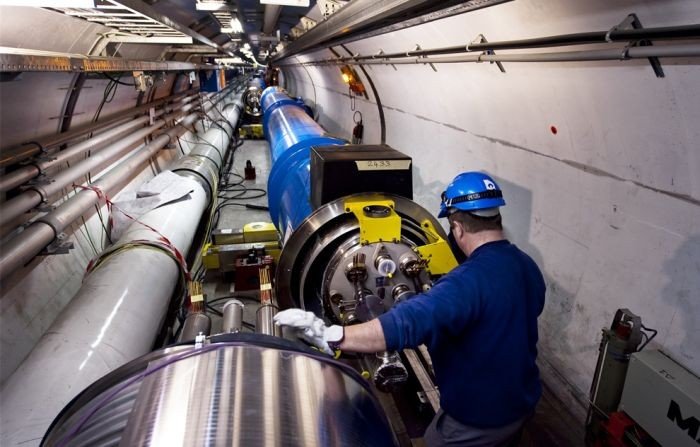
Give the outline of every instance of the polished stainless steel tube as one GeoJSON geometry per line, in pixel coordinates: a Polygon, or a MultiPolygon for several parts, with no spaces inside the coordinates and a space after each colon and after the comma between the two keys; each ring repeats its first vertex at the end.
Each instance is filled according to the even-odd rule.
{"type": "Polygon", "coordinates": [[[256,313],[256,333],[281,337],[282,333],[280,326],[276,325],[273,318],[279,310],[277,306],[270,304],[262,304],[256,313]]]}
{"type": "Polygon", "coordinates": [[[222,332],[227,333],[239,333],[242,329],[244,304],[238,300],[233,299],[226,302],[223,307],[223,313],[222,332]]]}
{"type": "Polygon", "coordinates": [[[265,348],[254,341],[210,344],[200,348],[184,347],[153,353],[132,365],[129,371],[116,371],[85,391],[79,400],[71,403],[62,413],[44,439],[42,445],[93,446],[100,439],[106,445],[139,446],[256,446],[267,447],[312,446],[382,447],[398,445],[387,418],[373,392],[357,372],[324,356],[281,347],[270,347],[271,341],[266,337],[265,348]]]}
{"type": "Polygon", "coordinates": [[[186,318],[182,330],[178,339],[179,342],[191,341],[201,334],[207,336],[211,333],[211,318],[206,314],[199,312],[195,312],[189,314],[186,318]]]}

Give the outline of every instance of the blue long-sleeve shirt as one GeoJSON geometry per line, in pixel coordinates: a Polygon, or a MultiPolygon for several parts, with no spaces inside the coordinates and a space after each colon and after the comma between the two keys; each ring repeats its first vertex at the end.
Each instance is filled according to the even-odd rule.
{"type": "Polygon", "coordinates": [[[464,424],[479,427],[499,427],[515,421],[532,411],[541,395],[539,372],[536,364],[537,318],[544,308],[545,284],[540,270],[530,257],[506,240],[486,243],[477,248],[467,260],[436,282],[431,290],[399,304],[379,317],[384,333],[388,350],[399,350],[425,344],[430,353],[441,398],[441,407],[448,414],[464,424]]]}

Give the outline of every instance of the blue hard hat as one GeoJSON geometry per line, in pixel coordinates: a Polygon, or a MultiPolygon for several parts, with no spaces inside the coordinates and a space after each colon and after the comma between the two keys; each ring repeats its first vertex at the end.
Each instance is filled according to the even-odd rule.
{"type": "Polygon", "coordinates": [[[440,211],[438,215],[439,218],[447,217],[450,213],[450,209],[456,209],[462,211],[472,212],[478,215],[489,216],[495,216],[498,212],[498,207],[506,205],[501,190],[494,180],[488,175],[481,172],[466,172],[457,176],[442,194],[441,199],[440,211]]]}

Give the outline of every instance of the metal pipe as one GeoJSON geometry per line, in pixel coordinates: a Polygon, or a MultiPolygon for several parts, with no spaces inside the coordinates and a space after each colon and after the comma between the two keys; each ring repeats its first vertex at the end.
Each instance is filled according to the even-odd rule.
{"type": "Polygon", "coordinates": [[[265,4],[263,23],[263,34],[271,34],[274,30],[279,18],[281,11],[282,7],[278,5],[265,4]]]}
{"type": "Polygon", "coordinates": [[[199,312],[195,312],[189,314],[186,318],[182,330],[178,339],[179,342],[190,341],[195,340],[196,337],[201,334],[207,336],[211,333],[211,318],[206,314],[199,312]]]}
{"type": "Polygon", "coordinates": [[[578,33],[543,37],[538,38],[493,42],[475,43],[467,45],[468,51],[476,51],[536,48],[614,42],[628,42],[644,40],[663,40],[700,38],[700,25],[695,25],[632,29],[615,29],[603,31],[578,33]]]}
{"type": "Polygon", "coordinates": [[[165,120],[159,120],[153,125],[139,130],[105,148],[96,154],[77,163],[53,176],[52,181],[40,185],[36,185],[7,201],[0,208],[0,226],[4,226],[26,212],[41,204],[57,193],[93,170],[117,159],[133,149],[134,145],[167,124],[165,120]]]}
{"type": "MultiPolygon", "coordinates": [[[[202,216],[211,198],[201,183],[183,177],[183,181],[189,181],[192,191],[187,199],[175,202],[148,212],[132,224],[117,244],[121,249],[112,251],[85,279],[81,288],[40,340],[27,358],[3,386],[1,420],[12,429],[3,431],[0,445],[14,445],[29,440],[38,440],[61,408],[90,383],[119,366],[150,351],[181,273],[178,263],[165,251],[143,244],[143,240],[161,244],[164,237],[181,254],[187,255],[202,216]]],[[[181,130],[174,127],[148,145],[148,150],[139,151],[94,184],[106,193],[129,179],[137,169],[181,130]]],[[[89,207],[99,200],[94,191],[82,191],[51,213],[51,219],[33,224],[28,230],[37,225],[51,227],[67,225],[71,218],[85,212],[85,196],[89,207]]],[[[203,137],[207,142],[220,142],[224,148],[230,143],[227,133],[213,127],[203,137]]],[[[0,272],[6,272],[7,253],[3,251],[0,272]]],[[[196,118],[196,114],[189,114],[184,121],[190,125],[196,118]]],[[[237,109],[233,108],[224,115],[238,115],[237,109]]],[[[44,233],[44,229],[37,229],[34,234],[44,233]]],[[[16,244],[23,233],[10,243],[16,244]]]]}
{"type": "MultiPolygon", "coordinates": [[[[23,441],[40,438],[60,409],[85,387],[108,372],[149,351],[159,330],[159,324],[167,310],[169,301],[176,288],[179,271],[177,263],[163,251],[135,246],[108,257],[101,266],[86,277],[80,290],[43,336],[26,359],[6,382],[2,392],[2,421],[13,430],[3,430],[1,445],[16,445],[23,441]]],[[[154,210],[141,217],[140,221],[156,229],[183,253],[187,252],[208,199],[203,188],[193,181],[189,199],[154,210]]],[[[118,244],[125,244],[137,240],[156,240],[161,236],[135,222],[118,244]]]]}
{"type": "MultiPolygon", "coordinates": [[[[60,205],[54,210],[46,215],[41,217],[14,238],[4,244],[0,257],[0,279],[3,279],[16,270],[20,268],[36,256],[73,222],[81,216],[95,204],[104,205],[104,199],[91,190],[82,190],[60,205]]],[[[161,149],[179,132],[185,132],[176,127],[155,139],[141,150],[136,152],[124,162],[96,181],[91,185],[108,195],[112,195],[118,188],[128,181],[138,169],[161,149]]],[[[197,114],[191,114],[181,122],[186,125],[192,124],[197,118],[197,114]]]]}
{"type": "MultiPolygon", "coordinates": [[[[130,120],[123,124],[111,129],[88,140],[83,141],[56,153],[49,159],[39,161],[33,164],[26,165],[3,175],[0,179],[0,192],[4,192],[21,185],[40,175],[47,170],[60,165],[76,157],[89,151],[95,151],[107,144],[112,144],[120,138],[124,136],[124,134],[149,122],[149,117],[144,116],[135,120],[130,120]]],[[[163,111],[158,111],[157,116],[163,115],[163,111]]]]}
{"type": "Polygon", "coordinates": [[[95,132],[113,125],[117,123],[125,122],[134,116],[139,115],[153,107],[170,102],[194,92],[194,90],[189,90],[145,104],[140,106],[116,113],[96,122],[77,127],[71,131],[63,133],[40,138],[36,140],[37,145],[35,142],[22,144],[9,149],[0,151],[0,168],[15,164],[29,158],[42,152],[41,147],[45,149],[65,143],[85,134],[95,132]]]}
{"type": "Polygon", "coordinates": [[[596,50],[535,53],[507,54],[462,54],[453,56],[435,57],[426,57],[391,59],[384,58],[378,59],[363,59],[359,57],[355,60],[339,59],[324,60],[312,62],[288,64],[281,64],[281,66],[289,66],[308,65],[312,66],[335,65],[408,65],[453,63],[488,62],[567,62],[590,61],[642,59],[652,57],[700,57],[700,44],[685,44],[681,45],[643,46],[596,50]]]}
{"type": "MultiPolygon", "coordinates": [[[[95,169],[106,165],[116,160],[132,149],[137,142],[147,137],[165,125],[172,119],[179,118],[181,114],[193,109],[196,105],[185,105],[178,111],[167,116],[148,127],[141,129],[115,140],[112,144],[103,148],[97,153],[52,176],[50,182],[34,185],[28,189],[4,203],[0,208],[0,226],[4,226],[42,203],[47,201],[54,195],[62,192],[63,188],[69,187],[73,182],[95,169]]],[[[77,155],[74,151],[66,153],[68,158],[77,155]]],[[[46,162],[50,166],[55,166],[54,161],[46,162]]],[[[65,161],[65,157],[59,157],[60,155],[55,158],[65,161]]],[[[82,146],[79,151],[90,150],[82,146]]]]}
{"type": "Polygon", "coordinates": [[[236,333],[241,332],[242,328],[244,304],[240,300],[233,299],[226,302],[223,307],[223,312],[222,331],[225,333],[236,333]]]}
{"type": "Polygon", "coordinates": [[[569,34],[526,39],[495,42],[472,43],[461,45],[428,49],[419,49],[402,52],[347,57],[338,59],[344,61],[355,60],[392,59],[429,56],[470,52],[478,52],[490,50],[508,50],[540,48],[616,42],[627,42],[643,40],[665,40],[689,38],[700,38],[700,25],[684,26],[602,31],[569,34]]]}
{"type": "MultiPolygon", "coordinates": [[[[73,222],[82,216],[88,209],[96,204],[104,204],[104,198],[98,196],[92,191],[84,190],[78,192],[51,212],[41,217],[14,238],[3,244],[3,249],[0,253],[0,280],[20,268],[36,256],[73,222]]],[[[178,127],[173,127],[133,154],[129,158],[96,181],[91,185],[111,196],[120,187],[152,157],[175,137],[184,132],[184,128],[193,124],[198,119],[198,114],[192,113],[181,120],[178,127]]],[[[214,106],[210,103],[204,106],[205,113],[214,106]]],[[[213,129],[214,133],[219,130],[213,129]]]]}
{"type": "Polygon", "coordinates": [[[274,317],[278,311],[278,307],[272,304],[262,304],[256,312],[256,333],[281,337],[282,333],[280,326],[276,325],[274,321],[274,317]]]}

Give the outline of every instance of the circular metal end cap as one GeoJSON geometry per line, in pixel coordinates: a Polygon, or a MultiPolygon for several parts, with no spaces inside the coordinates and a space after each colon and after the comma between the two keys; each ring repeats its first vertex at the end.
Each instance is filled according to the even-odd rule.
{"type": "Polygon", "coordinates": [[[372,218],[383,218],[387,217],[391,215],[391,208],[387,206],[381,205],[368,205],[363,208],[363,212],[365,216],[372,218]]]}

